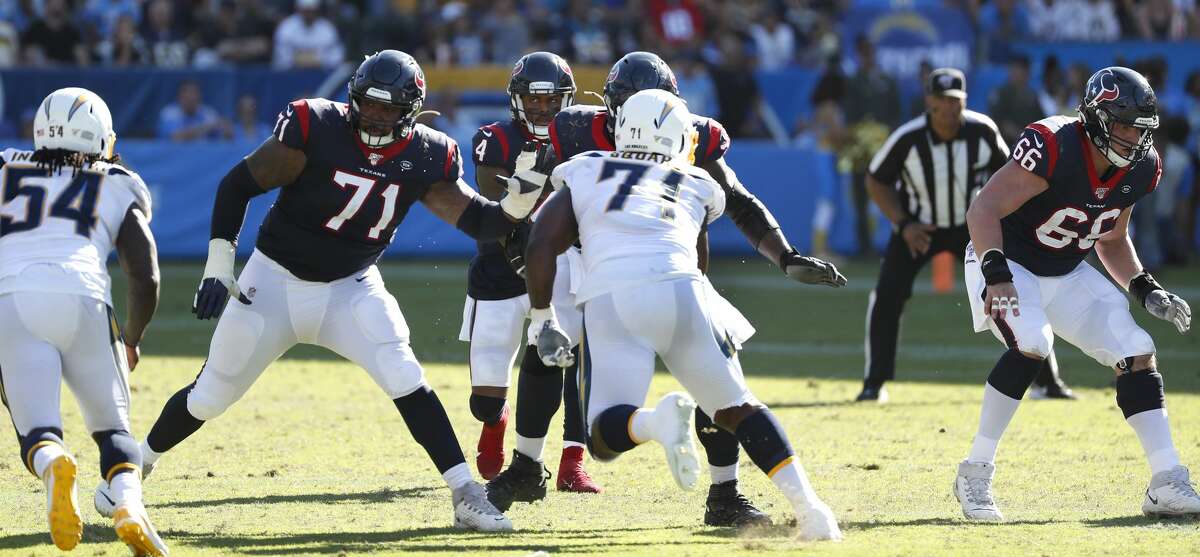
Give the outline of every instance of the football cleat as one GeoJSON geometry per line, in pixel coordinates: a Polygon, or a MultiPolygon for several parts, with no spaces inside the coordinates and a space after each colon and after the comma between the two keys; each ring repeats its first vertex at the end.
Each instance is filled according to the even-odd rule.
{"type": "Polygon", "coordinates": [[[116,511],[116,504],[115,497],[112,493],[108,482],[103,479],[101,479],[95,490],[93,500],[95,509],[100,516],[107,518],[112,518],[116,511]]]}
{"type": "Polygon", "coordinates": [[[1190,480],[1189,470],[1180,464],[1171,469],[1154,474],[1149,486],[1146,490],[1142,506],[1143,513],[1147,516],[1159,518],[1168,518],[1185,517],[1200,518],[1200,498],[1190,480]]]}
{"type": "Polygon", "coordinates": [[[1068,400],[1075,400],[1078,398],[1070,388],[1063,383],[1059,382],[1055,382],[1045,386],[1035,386],[1029,390],[1030,399],[1035,400],[1061,399],[1068,400]]]}
{"type": "Polygon", "coordinates": [[[693,432],[693,418],[696,404],[690,396],[681,392],[672,392],[664,396],[656,406],[654,415],[658,423],[655,432],[655,438],[663,447],[669,468],[675,481],[682,489],[689,490],[693,489],[698,481],[700,468],[693,432]]]}
{"type": "Polygon", "coordinates": [[[509,414],[508,406],[504,405],[499,421],[494,424],[484,424],[477,445],[476,463],[480,476],[486,480],[490,480],[498,476],[504,465],[504,436],[509,414]]]}
{"type": "Polygon", "coordinates": [[[541,462],[536,461],[520,452],[514,450],[514,456],[510,466],[486,484],[487,500],[502,512],[508,510],[514,502],[534,502],[545,498],[547,491],[547,481],[550,475],[541,462]]]}
{"type": "Polygon", "coordinates": [[[816,501],[797,513],[801,524],[799,538],[804,541],[839,541],[844,539],[832,510],[824,502],[816,501]]]}
{"type": "Polygon", "coordinates": [[[703,522],[708,526],[727,527],[771,526],[772,522],[769,516],[757,508],[743,495],[737,489],[738,483],[735,479],[726,482],[711,484],[705,505],[706,509],[703,522]]]}
{"type": "Polygon", "coordinates": [[[556,486],[559,491],[582,493],[601,493],[601,488],[593,479],[583,467],[583,447],[574,446],[563,449],[559,467],[556,486]]]}
{"type": "Polygon", "coordinates": [[[145,556],[162,557],[169,554],[167,546],[159,536],[150,521],[143,505],[139,503],[125,503],[116,509],[113,516],[114,528],[119,539],[130,548],[134,556],[139,557],[145,556]]]}
{"type": "Polygon", "coordinates": [[[454,526],[459,528],[489,532],[496,531],[510,531],[514,529],[510,520],[488,500],[486,489],[476,482],[472,481],[452,492],[452,499],[454,511],[454,526]]]}
{"type": "Polygon", "coordinates": [[[961,505],[964,517],[972,521],[985,521],[998,522],[1004,520],[994,500],[991,489],[991,484],[995,469],[994,464],[978,462],[969,462],[965,460],[958,465],[958,472],[954,486],[954,495],[961,505]]]}
{"type": "Polygon", "coordinates": [[[880,404],[886,404],[889,400],[889,396],[886,388],[882,385],[877,386],[864,384],[863,388],[856,398],[855,402],[874,402],[880,404]]]}
{"type": "Polygon", "coordinates": [[[69,551],[76,547],[82,538],[83,522],[79,511],[75,485],[77,470],[76,462],[72,456],[64,453],[48,465],[44,473],[44,482],[47,494],[48,522],[52,541],[60,550],[69,551]]]}

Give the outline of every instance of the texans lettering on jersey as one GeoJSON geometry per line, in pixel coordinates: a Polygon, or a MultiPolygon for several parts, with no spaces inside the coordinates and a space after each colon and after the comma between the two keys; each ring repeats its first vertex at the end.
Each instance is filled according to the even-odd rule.
{"type": "Polygon", "coordinates": [[[410,135],[378,149],[365,147],[349,119],[347,104],[320,99],[308,99],[291,102],[279,116],[273,132],[274,137],[289,147],[303,151],[308,158],[304,169],[294,182],[283,187],[260,228],[257,248],[301,280],[326,282],[349,276],[375,263],[394,236],[396,228],[414,202],[420,200],[433,183],[458,181],[462,174],[462,163],[456,142],[440,132],[417,123],[410,135]]]}
{"type": "Polygon", "coordinates": [[[1059,276],[1070,272],[1089,254],[1098,238],[1113,229],[1122,211],[1155,188],[1161,175],[1161,158],[1153,148],[1142,161],[1123,169],[1110,170],[1111,175],[1104,179],[1096,174],[1089,142],[1080,122],[1074,118],[1055,116],[1030,124],[1013,147],[1011,158],[1023,168],[1047,180],[1049,188],[1033,198],[1002,220],[1005,255],[1039,276],[1059,276]]]}
{"type": "MultiPolygon", "coordinates": [[[[604,107],[589,105],[574,105],[562,109],[555,117],[550,126],[549,133],[558,161],[565,161],[578,154],[589,151],[614,151],[615,147],[612,133],[608,125],[610,115],[604,107]]],[[[695,151],[694,164],[700,166],[723,157],[730,147],[730,137],[721,124],[714,119],[694,115],[693,125],[698,133],[698,139],[695,151]]]]}
{"type": "MultiPolygon", "coordinates": [[[[468,278],[468,295],[477,300],[503,300],[526,294],[525,282],[513,270],[499,243],[495,241],[478,241],[478,253],[470,263],[468,278]]],[[[524,126],[511,121],[497,122],[480,127],[472,139],[472,155],[478,172],[479,167],[493,167],[502,169],[503,175],[511,176],[515,170],[515,161],[526,141],[534,139],[524,126]]]]}

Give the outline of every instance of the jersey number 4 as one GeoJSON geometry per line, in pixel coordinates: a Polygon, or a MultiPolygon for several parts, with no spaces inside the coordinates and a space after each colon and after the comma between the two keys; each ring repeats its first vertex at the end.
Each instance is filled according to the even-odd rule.
{"type": "MultiPolygon", "coordinates": [[[[21,219],[6,215],[0,217],[0,237],[13,233],[31,230],[40,226],[45,215],[46,187],[37,183],[47,179],[47,170],[35,168],[7,168],[3,170],[2,199],[1,205],[6,206],[20,198],[25,198],[25,216],[21,219]]],[[[92,172],[80,171],[51,204],[48,216],[75,221],[75,233],[89,238],[96,221],[96,206],[102,174],[92,172]]]]}
{"type": "MultiPolygon", "coordinates": [[[[338,170],[334,173],[333,182],[344,190],[348,188],[354,188],[353,193],[342,211],[327,221],[324,226],[333,231],[339,231],[345,222],[353,218],[362,208],[377,182],[376,180],[338,170]]],[[[378,222],[368,230],[367,237],[372,240],[378,240],[381,234],[391,223],[395,214],[396,204],[399,197],[401,186],[396,184],[388,184],[380,194],[384,199],[383,209],[378,222]]]]}
{"type": "MultiPolygon", "coordinates": [[[[623,209],[626,202],[634,187],[640,183],[649,166],[620,161],[609,160],[604,162],[598,181],[604,181],[614,177],[618,171],[625,171],[624,179],[617,192],[610,200],[605,211],[619,211],[623,209]]],[[[677,201],[679,187],[683,177],[681,173],[672,170],[662,179],[661,183],[664,188],[660,193],[663,203],[661,218],[665,220],[673,220],[675,215],[673,204],[677,201]]]]}
{"type": "Polygon", "coordinates": [[[1078,248],[1083,251],[1091,249],[1096,241],[1103,233],[1103,226],[1106,221],[1117,218],[1122,210],[1118,208],[1111,209],[1100,214],[1092,223],[1089,233],[1081,238],[1079,232],[1073,229],[1085,223],[1089,218],[1087,213],[1074,207],[1065,207],[1055,212],[1037,228],[1036,233],[1038,240],[1047,247],[1058,250],[1065,248],[1074,242],[1078,241],[1078,248]]]}

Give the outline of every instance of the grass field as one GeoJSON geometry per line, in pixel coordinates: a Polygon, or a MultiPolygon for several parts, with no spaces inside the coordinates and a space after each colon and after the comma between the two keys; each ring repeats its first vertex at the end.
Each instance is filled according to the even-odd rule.
{"type": "MultiPolygon", "coordinates": [[[[989,334],[972,334],[964,294],[930,294],[923,276],[906,316],[897,383],[891,386],[892,403],[881,407],[849,404],[862,380],[863,313],[876,268],[862,263],[845,266],[851,287],[838,291],[793,285],[763,262],[726,260],[714,265],[714,282],[760,329],[742,356],[752,389],[782,420],[817,489],[838,515],[847,540],[839,544],[803,544],[784,526],[745,535],[701,526],[704,491],[682,492],[675,487],[656,447],[643,447],[608,465],[589,462],[590,470],[607,491],[597,496],[552,493],[540,504],[515,506],[509,513],[518,531],[508,536],[466,533],[451,529],[450,494],[388,400],[362,371],[321,349],[300,346],[274,365],[241,402],[162,459],[145,490],[151,514],[176,555],[279,555],[423,552],[487,554],[574,553],[723,555],[738,553],[793,552],[814,555],[1179,555],[1200,553],[1200,526],[1194,522],[1158,522],[1141,517],[1140,502],[1149,474],[1138,443],[1115,404],[1111,373],[1060,342],[1060,365],[1080,401],[1026,401],[1001,445],[995,491],[1008,522],[999,526],[966,524],[950,491],[956,464],[966,453],[976,426],[983,381],[1002,348],[989,334]]],[[[385,265],[385,276],[412,327],[414,347],[448,410],[470,462],[478,428],[467,407],[466,345],[456,340],[465,285],[464,262],[418,261],[385,265]]],[[[133,376],[135,435],[142,438],[168,397],[196,375],[206,351],[213,323],[195,321],[188,311],[200,266],[172,263],[164,268],[163,304],[143,346],[143,361],[133,376]]],[[[1135,315],[1157,340],[1176,443],[1186,463],[1200,464],[1200,335],[1181,336],[1137,308],[1135,315]]],[[[0,463],[0,555],[53,554],[45,528],[41,485],[22,468],[12,439],[0,463]]],[[[81,495],[87,527],[78,555],[123,555],[127,552],[90,504],[98,457],[72,401],[64,404],[68,441],[82,464],[81,495]]],[[[741,483],[748,494],[780,520],[791,515],[786,501],[745,457],[741,483]]],[[[1158,275],[1200,307],[1200,268],[1158,275]]],[[[556,468],[561,418],[556,418],[547,452],[549,468],[556,468]]],[[[678,386],[664,372],[655,378],[650,400],[678,386]]]]}

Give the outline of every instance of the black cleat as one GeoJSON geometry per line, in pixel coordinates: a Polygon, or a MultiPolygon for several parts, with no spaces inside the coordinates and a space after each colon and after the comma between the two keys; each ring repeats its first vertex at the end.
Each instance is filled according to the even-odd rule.
{"type": "Polygon", "coordinates": [[[877,385],[866,383],[865,382],[863,388],[854,401],[859,402],[875,402],[879,404],[884,404],[888,402],[889,397],[886,388],[881,384],[877,385]]]}
{"type": "Polygon", "coordinates": [[[769,516],[757,508],[743,495],[737,490],[737,480],[731,480],[726,482],[711,485],[706,502],[706,510],[703,523],[710,526],[725,527],[771,526],[772,522],[769,516]]]}
{"type": "Polygon", "coordinates": [[[1075,400],[1078,398],[1069,387],[1060,381],[1057,381],[1043,387],[1037,386],[1030,390],[1030,398],[1035,400],[1046,399],[1056,399],[1075,400]]]}
{"type": "Polygon", "coordinates": [[[534,460],[515,450],[514,456],[509,466],[486,484],[487,496],[489,502],[502,512],[507,511],[514,502],[534,502],[545,498],[547,491],[547,480],[552,476],[542,463],[534,460]]]}

